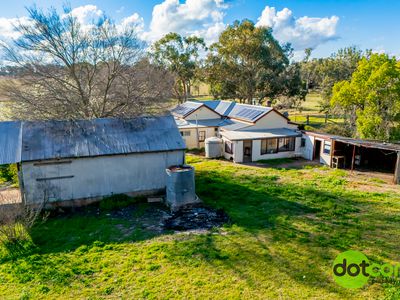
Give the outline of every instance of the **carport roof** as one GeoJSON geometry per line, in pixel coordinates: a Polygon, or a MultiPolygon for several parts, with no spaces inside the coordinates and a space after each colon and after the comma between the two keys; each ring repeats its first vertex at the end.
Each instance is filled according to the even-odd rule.
{"type": "Polygon", "coordinates": [[[379,149],[393,151],[400,151],[400,143],[390,143],[381,141],[373,140],[358,139],[346,137],[330,134],[313,132],[311,131],[303,131],[304,134],[319,137],[330,139],[333,141],[336,141],[344,143],[362,147],[379,149]]]}
{"type": "Polygon", "coordinates": [[[31,161],[67,158],[88,157],[123,154],[180,150],[185,149],[185,145],[172,116],[153,117],[147,116],[129,119],[101,119],[70,121],[38,121],[16,122],[0,122],[0,164],[6,164],[24,161],[31,161]]]}

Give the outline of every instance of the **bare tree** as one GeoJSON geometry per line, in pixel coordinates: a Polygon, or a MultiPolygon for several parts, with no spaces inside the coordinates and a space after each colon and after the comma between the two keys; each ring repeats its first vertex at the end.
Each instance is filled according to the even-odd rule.
{"type": "Polygon", "coordinates": [[[72,15],[70,9],[66,9],[61,15],[54,9],[46,12],[35,7],[28,9],[30,19],[29,23],[21,23],[15,28],[21,37],[4,46],[5,59],[9,66],[19,67],[16,77],[3,81],[1,88],[4,97],[12,100],[12,114],[14,118],[23,119],[86,119],[104,117],[130,117],[156,110],[171,97],[173,79],[165,69],[151,65],[144,56],[144,46],[137,36],[135,27],[117,25],[105,17],[90,25],[83,25],[72,15]]]}

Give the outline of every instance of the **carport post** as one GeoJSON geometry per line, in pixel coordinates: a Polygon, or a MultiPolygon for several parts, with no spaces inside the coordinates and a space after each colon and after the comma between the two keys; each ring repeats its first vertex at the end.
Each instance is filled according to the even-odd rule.
{"type": "Polygon", "coordinates": [[[352,171],[354,170],[355,158],[356,147],[357,146],[353,145],[353,153],[352,158],[351,171],[352,171]]]}
{"type": "Polygon", "coordinates": [[[394,176],[394,183],[396,184],[400,184],[400,152],[397,152],[397,158],[395,171],[394,176]]]}

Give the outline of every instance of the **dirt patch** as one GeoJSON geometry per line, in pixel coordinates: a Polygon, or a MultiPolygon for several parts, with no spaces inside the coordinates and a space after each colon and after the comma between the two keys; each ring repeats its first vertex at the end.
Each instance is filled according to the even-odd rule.
{"type": "Polygon", "coordinates": [[[202,204],[198,204],[185,207],[176,212],[171,212],[168,207],[160,203],[135,203],[125,207],[104,211],[95,205],[84,207],[65,209],[60,209],[51,212],[53,217],[67,217],[72,215],[77,215],[92,216],[108,218],[113,221],[117,221],[116,227],[121,233],[121,238],[127,237],[137,229],[141,229],[147,232],[155,234],[161,234],[172,230],[177,231],[208,230],[212,228],[219,227],[228,222],[230,217],[222,210],[217,210],[206,206],[202,204]]]}
{"type": "Polygon", "coordinates": [[[210,229],[215,227],[219,227],[228,222],[229,218],[226,213],[222,210],[216,210],[202,206],[193,206],[184,208],[174,214],[164,222],[164,227],[167,229],[177,230],[179,231],[201,229],[210,229]]]}
{"type": "Polygon", "coordinates": [[[8,204],[19,203],[21,202],[20,190],[17,188],[5,187],[0,189],[0,205],[4,204],[8,204]]]}
{"type": "Polygon", "coordinates": [[[291,161],[285,161],[281,163],[278,162],[274,160],[272,160],[270,164],[268,161],[260,162],[242,163],[243,165],[259,167],[264,168],[274,168],[295,169],[302,169],[306,166],[322,166],[321,162],[316,161],[312,161],[306,160],[302,158],[294,158],[290,159],[287,159],[291,161]]]}

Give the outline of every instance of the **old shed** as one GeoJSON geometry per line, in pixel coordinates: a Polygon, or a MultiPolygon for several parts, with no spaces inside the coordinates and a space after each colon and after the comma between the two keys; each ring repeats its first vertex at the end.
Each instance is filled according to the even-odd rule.
{"type": "Polygon", "coordinates": [[[56,205],[79,205],[114,194],[151,194],[165,191],[167,177],[165,169],[170,166],[184,163],[184,153],[185,145],[172,116],[162,116],[158,117],[142,117],[130,119],[102,119],[70,121],[4,122],[0,123],[0,164],[17,163],[19,167],[21,192],[25,203],[33,203],[45,200],[56,205]]]}

